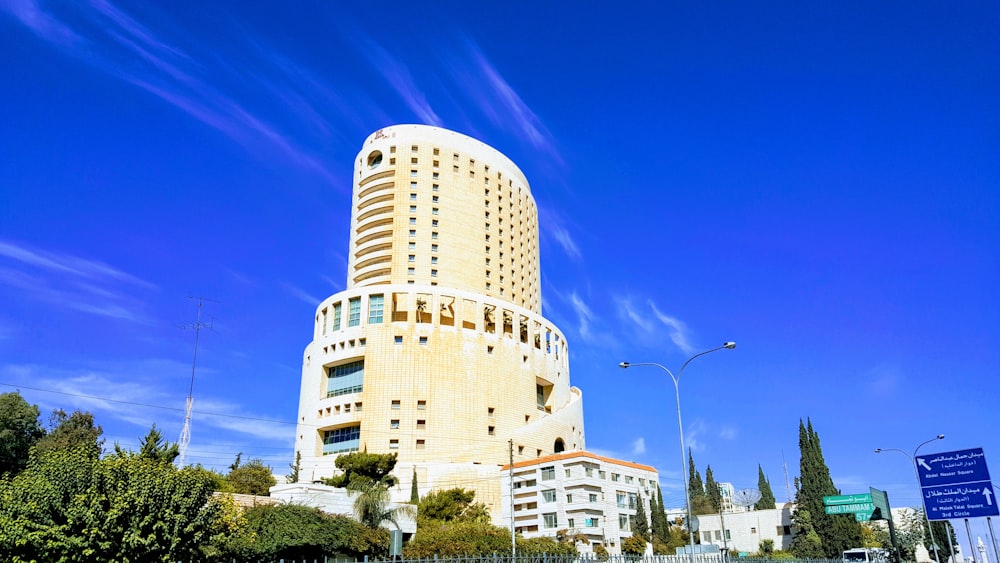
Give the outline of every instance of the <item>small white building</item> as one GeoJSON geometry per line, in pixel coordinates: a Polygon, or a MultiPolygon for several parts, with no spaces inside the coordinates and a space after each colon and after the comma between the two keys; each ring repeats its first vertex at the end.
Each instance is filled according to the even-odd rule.
{"type": "Polygon", "coordinates": [[[759,551],[761,539],[773,539],[775,550],[787,550],[790,546],[792,538],[792,514],[795,507],[794,503],[776,503],[775,509],[723,513],[697,516],[698,525],[697,534],[701,544],[715,544],[721,549],[728,548],[730,552],[743,552],[754,553],[759,551]]]}
{"type": "MultiPolygon", "coordinates": [[[[270,499],[278,502],[296,504],[317,508],[327,513],[345,515],[353,518],[355,494],[345,489],[319,484],[294,483],[272,486],[269,491],[270,499]]],[[[416,511],[414,506],[390,502],[388,508],[409,507],[398,512],[396,518],[396,523],[403,534],[404,540],[412,536],[416,531],[416,511]]],[[[393,523],[387,521],[382,523],[382,527],[391,530],[397,529],[393,523]]]]}
{"type": "Polygon", "coordinates": [[[495,525],[510,526],[512,505],[515,530],[525,537],[555,536],[558,529],[585,536],[589,543],[577,546],[581,553],[591,553],[600,544],[611,554],[621,554],[621,541],[632,535],[631,528],[640,502],[649,522],[651,511],[650,501],[657,492],[658,475],[654,467],[609,458],[584,451],[576,451],[544,456],[533,460],[515,463],[512,473],[509,465],[502,468],[502,503],[501,518],[495,525]]]}

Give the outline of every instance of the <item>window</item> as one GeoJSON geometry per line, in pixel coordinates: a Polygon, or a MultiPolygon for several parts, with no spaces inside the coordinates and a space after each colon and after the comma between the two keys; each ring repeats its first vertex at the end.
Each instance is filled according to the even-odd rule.
{"type": "Polygon", "coordinates": [[[384,295],[371,295],[369,298],[369,315],[368,324],[379,324],[383,322],[384,302],[384,295]]]}
{"type": "Polygon", "coordinates": [[[567,504],[572,504],[573,500],[573,495],[571,494],[567,494],[566,496],[566,500],[567,504]]]}
{"type": "Polygon", "coordinates": [[[415,275],[415,268],[413,267],[408,267],[407,270],[407,274],[413,276],[411,275],[415,275]]]}
{"type": "Polygon", "coordinates": [[[611,477],[611,481],[613,482],[617,482],[620,481],[620,474],[614,473],[612,473],[611,477]]]}
{"type": "Polygon", "coordinates": [[[575,522],[573,518],[569,518],[567,521],[567,524],[569,529],[573,529],[575,526],[575,522]]]}
{"type": "Polygon", "coordinates": [[[408,262],[415,262],[415,260],[416,256],[414,254],[410,254],[409,256],[408,254],[408,262]]]}
{"type": "Polygon", "coordinates": [[[416,230],[412,229],[410,229],[408,235],[409,233],[409,237],[415,237],[416,235],[416,230]]]}
{"type": "Polygon", "coordinates": [[[571,477],[571,470],[570,468],[566,468],[565,471],[565,475],[567,478],[571,477]]]}
{"type": "Polygon", "coordinates": [[[433,219],[432,222],[432,227],[437,227],[439,226],[439,222],[437,219],[433,219]]]}
{"type": "Polygon", "coordinates": [[[416,243],[414,242],[409,242],[408,245],[408,249],[412,251],[412,250],[416,250],[416,243]]]}
{"type": "Polygon", "coordinates": [[[397,344],[402,344],[403,340],[403,338],[401,335],[398,335],[394,336],[394,343],[397,344]]]}
{"type": "Polygon", "coordinates": [[[438,232],[434,231],[432,232],[432,236],[431,238],[436,240],[437,238],[438,240],[438,232]]]}
{"type": "Polygon", "coordinates": [[[588,496],[588,501],[592,503],[598,502],[598,495],[595,493],[590,493],[588,496]]]}
{"type": "Polygon", "coordinates": [[[547,529],[556,528],[557,526],[557,513],[544,513],[543,516],[543,527],[547,529]]]}
{"type": "Polygon", "coordinates": [[[335,331],[340,329],[341,319],[341,303],[336,303],[333,307],[333,323],[331,329],[335,331]]]}
{"type": "Polygon", "coordinates": [[[411,170],[411,177],[417,177],[417,171],[415,170],[411,170]]]}
{"type": "Polygon", "coordinates": [[[363,403],[359,402],[355,403],[355,411],[357,412],[361,412],[363,408],[363,403]]]}
{"type": "Polygon", "coordinates": [[[593,468],[591,467],[585,467],[585,475],[588,477],[592,477],[593,475],[593,468]]]}
{"type": "Polygon", "coordinates": [[[359,450],[360,430],[360,425],[354,425],[349,427],[339,428],[334,430],[324,431],[323,440],[323,455],[359,450]]]}
{"type": "Polygon", "coordinates": [[[757,534],[756,527],[751,527],[751,534],[757,534]]]}
{"type": "Polygon", "coordinates": [[[555,479],[555,472],[553,466],[549,466],[541,468],[541,478],[544,482],[544,480],[551,480],[555,479]]]}
{"type": "Polygon", "coordinates": [[[495,410],[495,408],[493,407],[488,407],[488,417],[490,418],[494,418],[495,410]]]}
{"type": "Polygon", "coordinates": [[[426,345],[428,340],[428,337],[424,336],[420,336],[419,339],[419,344],[422,345],[426,345]]]}
{"type": "Polygon", "coordinates": [[[438,273],[438,270],[434,269],[432,269],[431,272],[431,276],[433,277],[437,277],[438,273]]]}
{"type": "Polygon", "coordinates": [[[636,493],[628,492],[628,508],[635,509],[638,503],[638,498],[636,493]]]}
{"type": "Polygon", "coordinates": [[[618,519],[618,523],[620,531],[630,531],[629,520],[629,516],[626,514],[619,514],[618,519]]]}
{"type": "Polygon", "coordinates": [[[715,530],[714,533],[715,536],[715,540],[720,541],[722,540],[721,531],[719,530],[715,530]]]}
{"type": "Polygon", "coordinates": [[[417,439],[416,442],[416,449],[424,449],[425,447],[425,440],[423,439],[417,439]]]}
{"type": "Polygon", "coordinates": [[[605,480],[606,478],[606,472],[602,470],[600,471],[599,472],[599,477],[601,480],[605,480]]]}
{"type": "Polygon", "coordinates": [[[435,195],[433,195],[432,198],[432,202],[434,203],[438,203],[439,201],[439,196],[435,195]]]}
{"type": "Polygon", "coordinates": [[[417,410],[425,410],[426,408],[426,401],[424,400],[418,400],[417,403],[417,410]]]}
{"type": "Polygon", "coordinates": [[[401,408],[401,404],[399,400],[392,400],[391,403],[391,409],[395,410],[399,410],[401,408]]]}
{"type": "Polygon", "coordinates": [[[414,217],[410,217],[409,220],[409,224],[412,225],[416,225],[416,218],[414,217]]]}
{"type": "Polygon", "coordinates": [[[431,264],[437,264],[438,262],[438,257],[436,256],[432,256],[431,259],[431,264]]]}
{"type": "Polygon", "coordinates": [[[436,244],[432,244],[431,247],[431,251],[433,252],[437,252],[438,250],[438,245],[436,244]]]}
{"type": "Polygon", "coordinates": [[[418,419],[416,422],[416,428],[419,430],[424,430],[426,427],[426,421],[423,419],[418,419]]]}
{"type": "Polygon", "coordinates": [[[364,370],[364,359],[334,366],[330,366],[328,369],[327,392],[326,397],[332,397],[363,391],[364,370]]]}
{"type": "Polygon", "coordinates": [[[399,445],[399,440],[397,439],[390,439],[389,444],[389,448],[392,449],[398,449],[399,445]]]}
{"type": "Polygon", "coordinates": [[[495,434],[495,427],[493,426],[488,426],[488,435],[490,436],[494,436],[495,434]]]}
{"type": "Polygon", "coordinates": [[[409,208],[409,212],[412,213],[416,213],[417,209],[417,206],[415,205],[410,205],[409,208]]]}
{"type": "Polygon", "coordinates": [[[585,521],[585,526],[588,527],[599,527],[599,518],[593,517],[595,518],[587,518],[585,521]]]}
{"type": "MultiPolygon", "coordinates": [[[[432,191],[436,192],[439,191],[439,185],[437,184],[432,184],[432,191]]],[[[434,179],[438,179],[438,175],[435,171],[434,175],[434,179]]]]}
{"type": "Polygon", "coordinates": [[[556,498],[556,491],[553,489],[542,490],[543,501],[547,503],[555,502],[556,498]]]}
{"type": "MultiPolygon", "coordinates": [[[[416,201],[417,199],[417,194],[415,193],[410,193],[410,201],[416,201]]],[[[415,183],[411,183],[411,187],[413,187],[415,183]]]]}
{"type": "Polygon", "coordinates": [[[390,422],[390,428],[393,429],[399,429],[400,423],[398,419],[392,419],[390,422]]]}
{"type": "Polygon", "coordinates": [[[627,508],[627,497],[625,493],[619,490],[616,494],[616,504],[618,508],[627,508]]]}
{"type": "Polygon", "coordinates": [[[625,478],[625,483],[628,484],[632,484],[633,482],[633,477],[628,475],[626,475],[625,478]]]}
{"type": "Polygon", "coordinates": [[[726,540],[732,540],[729,528],[724,531],[724,535],[726,540]]]}

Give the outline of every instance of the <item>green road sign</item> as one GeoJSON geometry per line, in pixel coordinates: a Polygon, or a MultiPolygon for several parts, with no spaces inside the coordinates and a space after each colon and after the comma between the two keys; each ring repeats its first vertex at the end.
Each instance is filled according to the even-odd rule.
{"type": "Polygon", "coordinates": [[[825,506],[825,514],[839,514],[862,513],[866,513],[870,516],[874,509],[874,504],[870,502],[858,502],[860,503],[848,504],[844,504],[829,506],[825,506]]]}
{"type": "Polygon", "coordinates": [[[862,503],[872,503],[872,495],[867,493],[865,494],[839,495],[835,496],[823,496],[823,502],[825,506],[846,505],[862,503]]]}

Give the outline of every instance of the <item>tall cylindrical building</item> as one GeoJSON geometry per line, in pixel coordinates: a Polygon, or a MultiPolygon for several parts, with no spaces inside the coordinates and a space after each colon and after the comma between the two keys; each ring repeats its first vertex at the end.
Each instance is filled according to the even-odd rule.
{"type": "MultiPolygon", "coordinates": [[[[462,134],[430,126],[400,125],[381,129],[368,137],[354,164],[351,229],[346,289],[324,300],[317,308],[313,340],[305,349],[296,448],[302,455],[303,477],[317,479],[333,474],[335,454],[362,450],[372,453],[398,453],[400,466],[413,465],[425,475],[420,486],[480,488],[461,481],[471,464],[493,471],[513,454],[516,461],[585,447],[581,392],[570,385],[567,342],[557,327],[542,316],[537,210],[526,179],[517,166],[497,150],[462,134]]],[[[404,482],[410,475],[397,470],[404,482]]]]}

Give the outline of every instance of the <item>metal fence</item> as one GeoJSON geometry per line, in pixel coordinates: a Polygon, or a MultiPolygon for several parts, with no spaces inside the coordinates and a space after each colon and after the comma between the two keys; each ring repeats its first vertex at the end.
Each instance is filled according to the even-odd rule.
{"type": "MultiPolygon", "coordinates": [[[[421,558],[374,559],[366,557],[362,560],[339,557],[331,557],[319,559],[282,559],[270,563],[690,563],[689,556],[685,554],[677,555],[652,555],[644,556],[622,555],[610,555],[601,557],[590,553],[572,556],[539,554],[535,555],[521,555],[514,557],[499,554],[474,556],[437,556],[421,558]]],[[[791,559],[743,558],[727,557],[717,553],[695,554],[695,563],[843,563],[838,559],[791,559]]]]}

